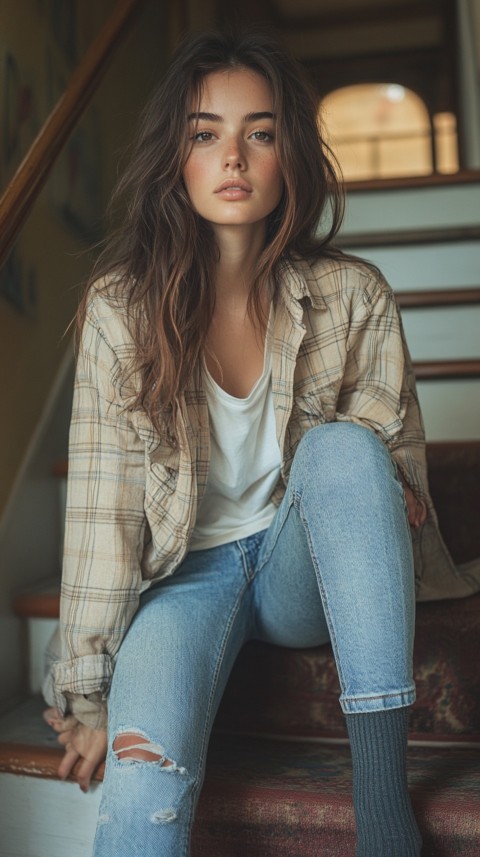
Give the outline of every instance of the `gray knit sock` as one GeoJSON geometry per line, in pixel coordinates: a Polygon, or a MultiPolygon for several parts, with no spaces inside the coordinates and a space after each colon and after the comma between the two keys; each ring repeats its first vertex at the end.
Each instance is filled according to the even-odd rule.
{"type": "Polygon", "coordinates": [[[400,708],[378,712],[345,715],[351,748],[353,767],[353,795],[356,823],[357,840],[356,857],[419,857],[421,849],[421,837],[413,813],[407,788],[406,771],[406,758],[408,719],[408,708],[400,708]]]}

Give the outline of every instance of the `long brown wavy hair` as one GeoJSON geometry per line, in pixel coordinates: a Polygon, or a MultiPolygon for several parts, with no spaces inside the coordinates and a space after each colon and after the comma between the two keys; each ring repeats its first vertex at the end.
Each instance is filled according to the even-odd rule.
{"type": "Polygon", "coordinates": [[[270,36],[260,31],[233,35],[213,32],[188,38],[177,50],[161,83],[145,109],[128,169],[120,180],[112,198],[113,208],[122,204],[122,223],[111,235],[96,264],[78,312],[78,323],[81,328],[93,289],[121,296],[126,306],[135,349],[135,364],[130,369],[142,380],[132,407],[143,407],[157,428],[167,426],[170,442],[175,443],[175,419],[183,391],[198,366],[215,306],[214,271],[219,254],[210,225],[193,210],[181,173],[189,152],[187,117],[200,98],[203,79],[210,73],[235,68],[250,68],[264,77],[271,87],[276,123],[276,148],[285,186],[280,202],[268,219],[265,245],[258,260],[249,298],[249,313],[262,324],[261,296],[267,283],[275,283],[279,261],[297,257],[341,256],[331,245],[343,218],[343,198],[336,161],[321,135],[318,119],[318,98],[298,63],[270,36]]]}

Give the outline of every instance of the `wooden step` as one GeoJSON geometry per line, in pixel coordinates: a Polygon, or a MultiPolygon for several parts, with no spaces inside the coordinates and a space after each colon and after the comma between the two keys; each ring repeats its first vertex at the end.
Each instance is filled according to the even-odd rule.
{"type": "MultiPolygon", "coordinates": [[[[318,854],[343,857],[354,852],[354,823],[351,796],[351,766],[349,749],[345,742],[286,740],[216,732],[213,736],[208,756],[206,781],[200,799],[193,837],[192,857],[311,857],[318,854]]],[[[67,852],[75,857],[90,853],[94,818],[99,799],[98,788],[86,796],[70,783],[56,783],[55,769],[59,756],[48,730],[41,720],[39,702],[30,700],[22,709],[0,720],[0,826],[2,830],[2,857],[17,855],[24,857],[59,857],[66,825],[62,791],[68,794],[70,814],[85,834],[80,849],[74,841],[67,852]],[[28,800],[30,782],[33,790],[40,779],[39,787],[44,794],[42,822],[33,841],[16,803],[19,793],[34,809],[40,798],[28,800]],[[54,800],[48,800],[49,782],[57,789],[54,800]]],[[[424,839],[423,857],[477,857],[480,838],[480,750],[463,748],[409,747],[409,783],[415,810],[424,839]]]]}
{"type": "Polygon", "coordinates": [[[419,309],[427,308],[429,309],[450,306],[475,305],[480,303],[480,287],[472,287],[470,288],[452,288],[410,291],[396,292],[396,298],[401,309],[408,309],[412,308],[419,309]]]}
{"type": "Polygon", "coordinates": [[[383,178],[373,180],[369,179],[345,182],[345,187],[348,194],[361,194],[365,191],[375,193],[387,190],[405,191],[409,189],[447,187],[467,184],[472,185],[480,183],[480,170],[476,169],[462,170],[452,174],[434,174],[422,176],[383,178]]]}
{"type": "Polygon", "coordinates": [[[460,242],[476,242],[480,240],[480,226],[472,225],[427,229],[402,229],[361,232],[356,233],[352,232],[341,234],[337,237],[336,242],[339,247],[351,250],[366,247],[407,247],[419,245],[426,245],[449,244],[460,242]]]}
{"type": "Polygon", "coordinates": [[[24,618],[58,619],[59,613],[60,589],[60,580],[57,576],[39,582],[36,586],[31,587],[26,591],[17,594],[13,600],[13,608],[17,616],[24,618]]]}
{"type": "Polygon", "coordinates": [[[460,379],[475,379],[480,378],[480,359],[471,359],[453,360],[441,360],[413,361],[413,368],[415,376],[417,380],[427,380],[434,381],[460,379]]]}

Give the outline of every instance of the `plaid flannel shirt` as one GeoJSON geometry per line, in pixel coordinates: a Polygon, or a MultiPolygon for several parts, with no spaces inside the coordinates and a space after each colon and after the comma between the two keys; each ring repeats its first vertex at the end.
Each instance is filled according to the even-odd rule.
{"type": "MultiPolygon", "coordinates": [[[[143,411],[131,408],[137,380],[129,371],[134,352],[123,303],[96,290],[89,305],[78,359],[70,437],[69,472],[60,625],[56,640],[51,648],[49,670],[44,689],[46,700],[91,726],[104,726],[106,699],[118,649],[138,606],[141,591],[164,576],[173,574],[187,551],[198,504],[205,488],[209,465],[208,410],[200,376],[193,378],[182,399],[177,426],[179,448],[171,449],[143,411]]],[[[394,296],[385,280],[361,263],[323,260],[284,262],[278,275],[272,342],[272,384],[277,437],[283,456],[281,477],[272,499],[278,504],[283,496],[295,450],[303,434],[314,426],[331,421],[351,421],[374,430],[386,445],[400,472],[418,497],[426,501],[429,515],[424,526],[412,532],[418,600],[464,596],[480,589],[480,563],[456,569],[442,541],[428,491],[423,428],[412,369],[394,296]]]]}

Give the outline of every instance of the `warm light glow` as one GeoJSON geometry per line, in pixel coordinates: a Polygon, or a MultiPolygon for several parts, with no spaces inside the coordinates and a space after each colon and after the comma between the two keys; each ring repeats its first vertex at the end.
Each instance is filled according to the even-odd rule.
{"type": "Polygon", "coordinates": [[[457,172],[459,168],[456,118],[454,114],[449,112],[437,113],[433,118],[433,122],[435,131],[435,139],[437,168],[440,173],[453,173],[457,172]]]}
{"type": "Polygon", "coordinates": [[[391,84],[386,87],[386,96],[391,102],[397,103],[403,101],[405,97],[405,89],[403,86],[396,84],[391,84]]]}
{"type": "Polygon", "coordinates": [[[322,101],[321,116],[325,134],[341,165],[346,180],[422,175],[433,173],[432,130],[435,137],[436,169],[441,172],[454,172],[458,170],[457,140],[454,114],[441,113],[434,117],[433,127],[425,104],[417,94],[401,85],[394,83],[379,84],[362,84],[341,88],[330,94],[322,101]]]}

